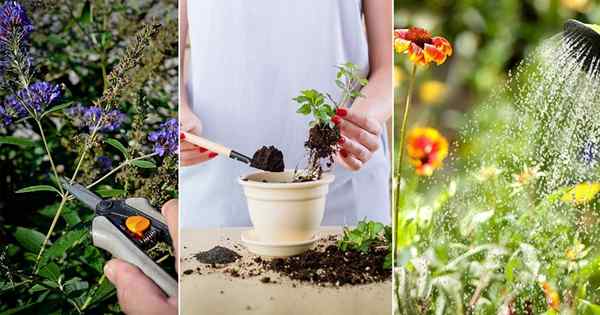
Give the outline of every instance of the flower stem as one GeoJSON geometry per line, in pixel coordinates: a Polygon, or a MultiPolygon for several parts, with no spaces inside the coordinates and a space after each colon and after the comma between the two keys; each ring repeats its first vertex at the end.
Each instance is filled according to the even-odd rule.
{"type": "MultiPolygon", "coordinates": [[[[411,101],[411,96],[413,91],[416,75],[417,65],[414,63],[409,81],[409,84],[407,92],[403,118],[399,137],[400,141],[399,146],[396,150],[398,157],[396,160],[394,182],[394,196],[393,215],[392,222],[394,226],[396,226],[400,210],[399,196],[402,176],[402,166],[404,155],[404,148],[406,129],[411,101]]],[[[393,238],[393,253],[394,263],[397,259],[397,253],[398,247],[396,237],[397,239],[397,231],[394,231],[393,238]]]]}
{"type": "Polygon", "coordinates": [[[54,229],[66,202],[68,198],[68,194],[63,194],[59,206],[48,231],[36,258],[36,261],[34,269],[34,273],[37,274],[39,266],[40,260],[51,235],[54,229]]]}
{"type": "MultiPolygon", "coordinates": [[[[57,169],[53,160],[53,158],[48,145],[42,125],[39,119],[34,120],[36,121],[42,140],[45,149],[51,165],[51,168],[55,177],[55,178],[58,182],[59,179],[57,169]]],[[[58,188],[61,193],[61,195],[64,194],[63,186],[57,183],[58,188]]]]}
{"type": "Polygon", "coordinates": [[[144,155],[130,160],[128,159],[126,160],[118,166],[110,171],[100,178],[87,186],[86,187],[87,189],[91,188],[104,180],[122,168],[126,166],[131,164],[134,160],[135,161],[151,157],[156,155],[156,153],[152,153],[150,154],[144,155]]]}
{"type": "MultiPolygon", "coordinates": [[[[86,299],[81,307],[81,311],[85,310],[88,307],[92,300],[93,297],[90,293],[86,299]]],[[[105,274],[102,274],[102,275],[98,282],[96,287],[99,287],[103,283],[106,278],[105,274]]],[[[95,292],[97,289],[93,291],[95,292]]]]}

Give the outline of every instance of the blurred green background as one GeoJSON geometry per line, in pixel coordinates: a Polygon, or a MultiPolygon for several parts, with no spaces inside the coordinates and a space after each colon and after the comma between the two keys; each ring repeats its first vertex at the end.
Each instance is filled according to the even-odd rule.
{"type": "MultiPolygon", "coordinates": [[[[464,115],[475,105],[484,101],[503,86],[510,69],[514,69],[523,58],[542,41],[561,32],[564,23],[567,19],[574,18],[586,23],[600,23],[600,2],[589,0],[503,0],[499,1],[475,0],[446,1],[442,0],[395,0],[395,28],[421,27],[431,31],[433,35],[446,37],[454,46],[454,55],[442,66],[419,67],[409,126],[417,125],[434,127],[442,132],[451,141],[456,138],[460,128],[465,125],[468,115],[464,115]]],[[[395,78],[394,82],[396,97],[396,114],[400,113],[404,103],[410,66],[406,55],[396,55],[395,78]]]]}

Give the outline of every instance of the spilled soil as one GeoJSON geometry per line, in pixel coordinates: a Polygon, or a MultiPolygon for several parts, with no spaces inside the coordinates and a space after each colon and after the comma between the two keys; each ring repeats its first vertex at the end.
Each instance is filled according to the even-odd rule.
{"type": "Polygon", "coordinates": [[[233,263],[241,257],[238,253],[227,248],[221,246],[217,246],[207,251],[201,252],[194,255],[194,258],[201,263],[214,265],[219,264],[226,264],[233,263]]]}
{"type": "Polygon", "coordinates": [[[251,166],[255,168],[273,172],[283,172],[285,168],[283,154],[280,150],[273,146],[264,146],[254,153],[251,163],[251,166]]]}
{"type": "MultiPolygon", "coordinates": [[[[228,249],[240,258],[228,263],[216,263],[215,259],[194,269],[185,270],[182,276],[187,276],[195,273],[199,274],[219,272],[226,274],[234,278],[256,278],[262,283],[268,284],[277,283],[282,279],[286,278],[305,283],[309,283],[321,286],[337,287],[347,285],[358,285],[386,281],[391,279],[391,269],[384,269],[383,265],[388,249],[384,247],[372,247],[368,254],[355,251],[342,252],[336,246],[339,236],[333,235],[318,240],[316,246],[311,250],[299,255],[285,258],[265,259],[248,253],[236,244],[232,246],[243,255],[228,249]]],[[[203,252],[184,259],[193,259],[199,255],[207,252],[203,252]]]]}

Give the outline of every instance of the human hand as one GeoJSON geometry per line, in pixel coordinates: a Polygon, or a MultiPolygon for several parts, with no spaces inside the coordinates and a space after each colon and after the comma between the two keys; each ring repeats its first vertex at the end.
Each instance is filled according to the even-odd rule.
{"type": "MultiPolygon", "coordinates": [[[[162,315],[177,314],[178,310],[177,297],[167,297],[160,288],[141,271],[137,267],[118,259],[112,259],[104,266],[104,272],[107,278],[114,284],[117,289],[117,296],[123,312],[129,315],[162,315]]],[[[173,243],[175,251],[175,257],[177,257],[178,235],[178,210],[177,199],[172,199],[163,205],[162,212],[166,219],[173,243]]]]}
{"type": "Polygon", "coordinates": [[[352,109],[342,108],[336,109],[336,115],[332,117],[332,121],[337,125],[340,130],[341,137],[339,142],[341,146],[335,157],[336,161],[346,168],[355,171],[360,170],[371,158],[374,152],[379,149],[380,143],[380,137],[382,130],[381,124],[375,119],[370,117],[364,113],[352,109]]]}
{"type": "MultiPolygon", "coordinates": [[[[181,166],[189,166],[198,164],[204,162],[217,156],[217,154],[187,142],[182,138],[180,144],[180,160],[181,166]]],[[[195,113],[185,107],[181,107],[180,124],[180,130],[197,135],[201,135],[202,129],[201,121],[195,113]]]]}

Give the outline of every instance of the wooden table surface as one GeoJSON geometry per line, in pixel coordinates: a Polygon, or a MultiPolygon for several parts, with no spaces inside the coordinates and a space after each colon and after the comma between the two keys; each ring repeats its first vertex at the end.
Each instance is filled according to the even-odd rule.
{"type": "MultiPolygon", "coordinates": [[[[219,272],[198,274],[182,275],[180,279],[181,293],[180,308],[183,314],[206,314],[217,315],[256,314],[267,315],[272,314],[301,315],[305,314],[320,315],[352,314],[361,315],[391,314],[392,302],[392,281],[364,285],[336,287],[322,287],[312,284],[303,283],[269,272],[261,276],[243,279],[219,272]],[[262,276],[268,276],[277,283],[264,283],[260,281],[262,276]]],[[[194,259],[184,259],[196,253],[207,250],[217,245],[232,248],[235,243],[241,245],[240,233],[249,228],[222,228],[198,230],[185,229],[180,232],[182,260],[180,270],[196,269],[201,264],[194,259]]],[[[341,227],[322,227],[319,235],[328,235],[334,233],[341,233],[341,227]]],[[[235,250],[242,255],[251,255],[249,252],[235,250]]]]}

